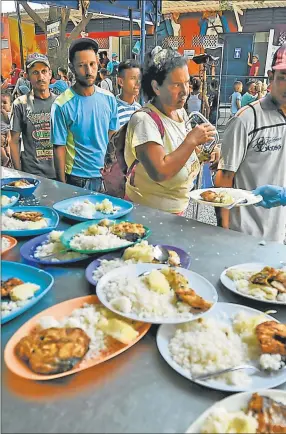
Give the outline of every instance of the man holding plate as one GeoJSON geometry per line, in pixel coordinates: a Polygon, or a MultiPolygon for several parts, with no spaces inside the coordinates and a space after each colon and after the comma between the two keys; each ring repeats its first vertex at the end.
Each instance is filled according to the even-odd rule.
{"type": "MultiPolygon", "coordinates": [[[[247,190],[254,190],[257,186],[267,184],[286,185],[286,44],[283,44],[276,52],[273,59],[272,70],[268,72],[271,83],[271,91],[266,97],[243,108],[230,120],[225,131],[222,146],[221,160],[219,164],[215,182],[216,187],[232,187],[247,190]]],[[[222,227],[231,229],[269,240],[283,242],[285,237],[286,212],[282,207],[274,207],[268,211],[260,207],[248,206],[235,208],[231,212],[225,209],[221,210],[219,223],[222,227]]]]}

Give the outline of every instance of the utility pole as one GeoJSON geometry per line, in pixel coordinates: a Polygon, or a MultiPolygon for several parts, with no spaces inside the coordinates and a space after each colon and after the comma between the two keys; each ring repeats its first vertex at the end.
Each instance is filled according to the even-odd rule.
{"type": "Polygon", "coordinates": [[[23,44],[23,39],[21,21],[20,6],[17,0],[15,0],[15,5],[17,14],[18,26],[19,41],[20,51],[21,65],[21,69],[24,69],[24,63],[23,44]]]}

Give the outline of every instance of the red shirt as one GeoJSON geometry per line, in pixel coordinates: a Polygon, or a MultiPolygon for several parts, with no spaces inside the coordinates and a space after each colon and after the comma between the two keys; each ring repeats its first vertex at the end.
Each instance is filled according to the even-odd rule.
{"type": "Polygon", "coordinates": [[[251,68],[250,69],[249,76],[253,76],[251,77],[255,76],[255,69],[258,68],[259,70],[260,66],[260,62],[259,61],[257,62],[252,64],[251,68]]]}
{"type": "Polygon", "coordinates": [[[14,73],[11,76],[11,85],[15,86],[19,77],[21,70],[22,69],[16,68],[12,71],[14,73]]]}

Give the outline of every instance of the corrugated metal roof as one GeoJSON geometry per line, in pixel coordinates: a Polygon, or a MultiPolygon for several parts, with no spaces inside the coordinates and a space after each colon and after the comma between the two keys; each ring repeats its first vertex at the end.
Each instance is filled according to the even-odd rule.
{"type": "Polygon", "coordinates": [[[217,11],[223,9],[231,9],[235,5],[242,9],[271,8],[286,7],[286,1],[282,0],[220,0],[199,0],[179,1],[175,1],[163,0],[163,13],[165,14],[173,12],[180,13],[192,12],[211,11],[217,11]]]}

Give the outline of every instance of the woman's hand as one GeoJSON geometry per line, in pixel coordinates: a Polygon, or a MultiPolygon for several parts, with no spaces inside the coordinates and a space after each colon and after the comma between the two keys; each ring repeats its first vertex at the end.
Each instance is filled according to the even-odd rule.
{"type": "Polygon", "coordinates": [[[204,144],[214,139],[215,137],[216,130],[214,126],[208,123],[205,123],[197,126],[189,132],[186,138],[190,143],[192,146],[196,146],[204,144]]]}

